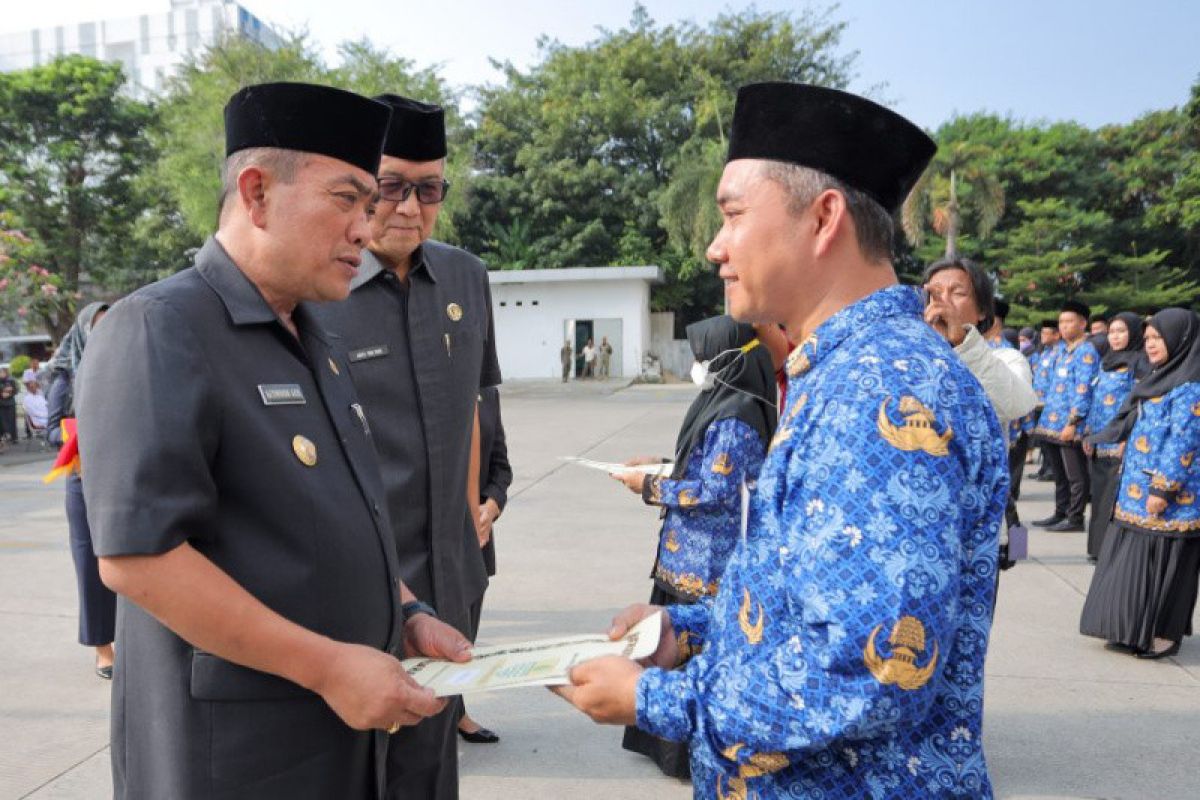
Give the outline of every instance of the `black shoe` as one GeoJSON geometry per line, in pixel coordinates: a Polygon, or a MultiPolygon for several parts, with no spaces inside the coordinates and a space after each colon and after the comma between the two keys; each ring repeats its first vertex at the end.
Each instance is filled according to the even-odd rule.
{"type": "Polygon", "coordinates": [[[458,728],[458,735],[468,743],[477,744],[491,744],[498,743],[500,738],[496,733],[486,728],[482,727],[473,732],[468,732],[458,728]]]}
{"type": "Polygon", "coordinates": [[[1105,649],[1116,652],[1136,655],[1145,652],[1136,647],[1117,642],[1110,641],[1105,644],[1105,649]]]}
{"type": "Polygon", "coordinates": [[[1155,660],[1173,656],[1179,652],[1181,644],[1181,640],[1177,640],[1169,647],[1163,650],[1157,651],[1142,651],[1135,654],[1136,658],[1148,660],[1155,660]]]}
{"type": "Polygon", "coordinates": [[[107,666],[96,666],[95,671],[96,675],[101,678],[107,680],[112,680],[113,676],[113,668],[112,664],[107,666]]]}
{"type": "Polygon", "coordinates": [[[1086,529],[1082,519],[1071,518],[1069,519],[1064,519],[1057,523],[1046,527],[1046,531],[1059,532],[1082,532],[1086,529]]]}
{"type": "Polygon", "coordinates": [[[1044,519],[1035,521],[1031,524],[1035,526],[1044,528],[1055,525],[1063,521],[1065,517],[1056,514],[1044,519]]]}

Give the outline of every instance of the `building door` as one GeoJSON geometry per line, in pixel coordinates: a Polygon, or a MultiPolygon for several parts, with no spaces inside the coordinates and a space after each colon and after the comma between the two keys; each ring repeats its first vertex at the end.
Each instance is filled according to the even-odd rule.
{"type": "Polygon", "coordinates": [[[584,376],[584,359],[582,352],[589,339],[593,339],[593,333],[594,325],[592,320],[574,320],[575,375],[577,378],[584,376]]]}

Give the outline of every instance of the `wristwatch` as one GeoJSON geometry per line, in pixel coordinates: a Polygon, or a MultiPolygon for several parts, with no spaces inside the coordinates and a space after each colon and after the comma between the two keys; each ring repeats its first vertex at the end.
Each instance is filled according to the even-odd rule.
{"type": "Polygon", "coordinates": [[[404,604],[401,608],[404,623],[417,614],[426,614],[438,620],[437,613],[433,607],[419,600],[415,600],[404,604]]]}

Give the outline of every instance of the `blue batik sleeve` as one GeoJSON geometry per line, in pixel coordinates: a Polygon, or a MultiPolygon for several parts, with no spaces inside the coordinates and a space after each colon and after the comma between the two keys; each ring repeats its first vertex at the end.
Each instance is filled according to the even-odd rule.
{"type": "Polygon", "coordinates": [[[701,511],[719,508],[734,509],[740,507],[739,488],[749,469],[756,469],[761,465],[765,448],[761,437],[748,424],[737,418],[732,417],[715,420],[706,431],[701,449],[693,450],[690,459],[699,461],[698,469],[689,465],[685,479],[653,478],[648,481],[643,496],[647,503],[668,508],[701,511]]]}
{"type": "Polygon", "coordinates": [[[1171,401],[1169,428],[1160,448],[1155,451],[1153,465],[1146,471],[1150,473],[1150,493],[1173,502],[1192,469],[1196,468],[1194,464],[1195,454],[1200,448],[1200,384],[1190,383],[1173,390],[1166,398],[1171,401]]]}
{"type": "Polygon", "coordinates": [[[1070,410],[1068,416],[1068,421],[1077,424],[1081,423],[1087,418],[1094,395],[1093,386],[1100,370],[1100,358],[1091,343],[1086,342],[1081,345],[1084,350],[1075,361],[1072,378],[1069,388],[1073,393],[1070,410]]]}

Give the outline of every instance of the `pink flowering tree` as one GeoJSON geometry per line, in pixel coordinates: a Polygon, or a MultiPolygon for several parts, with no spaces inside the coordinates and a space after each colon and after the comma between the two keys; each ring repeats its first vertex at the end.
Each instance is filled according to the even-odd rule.
{"type": "Polygon", "coordinates": [[[38,264],[37,246],[29,237],[13,226],[11,217],[0,212],[0,316],[11,322],[22,322],[31,329],[42,328],[58,343],[72,323],[78,295],[65,290],[63,278],[38,264]]]}

